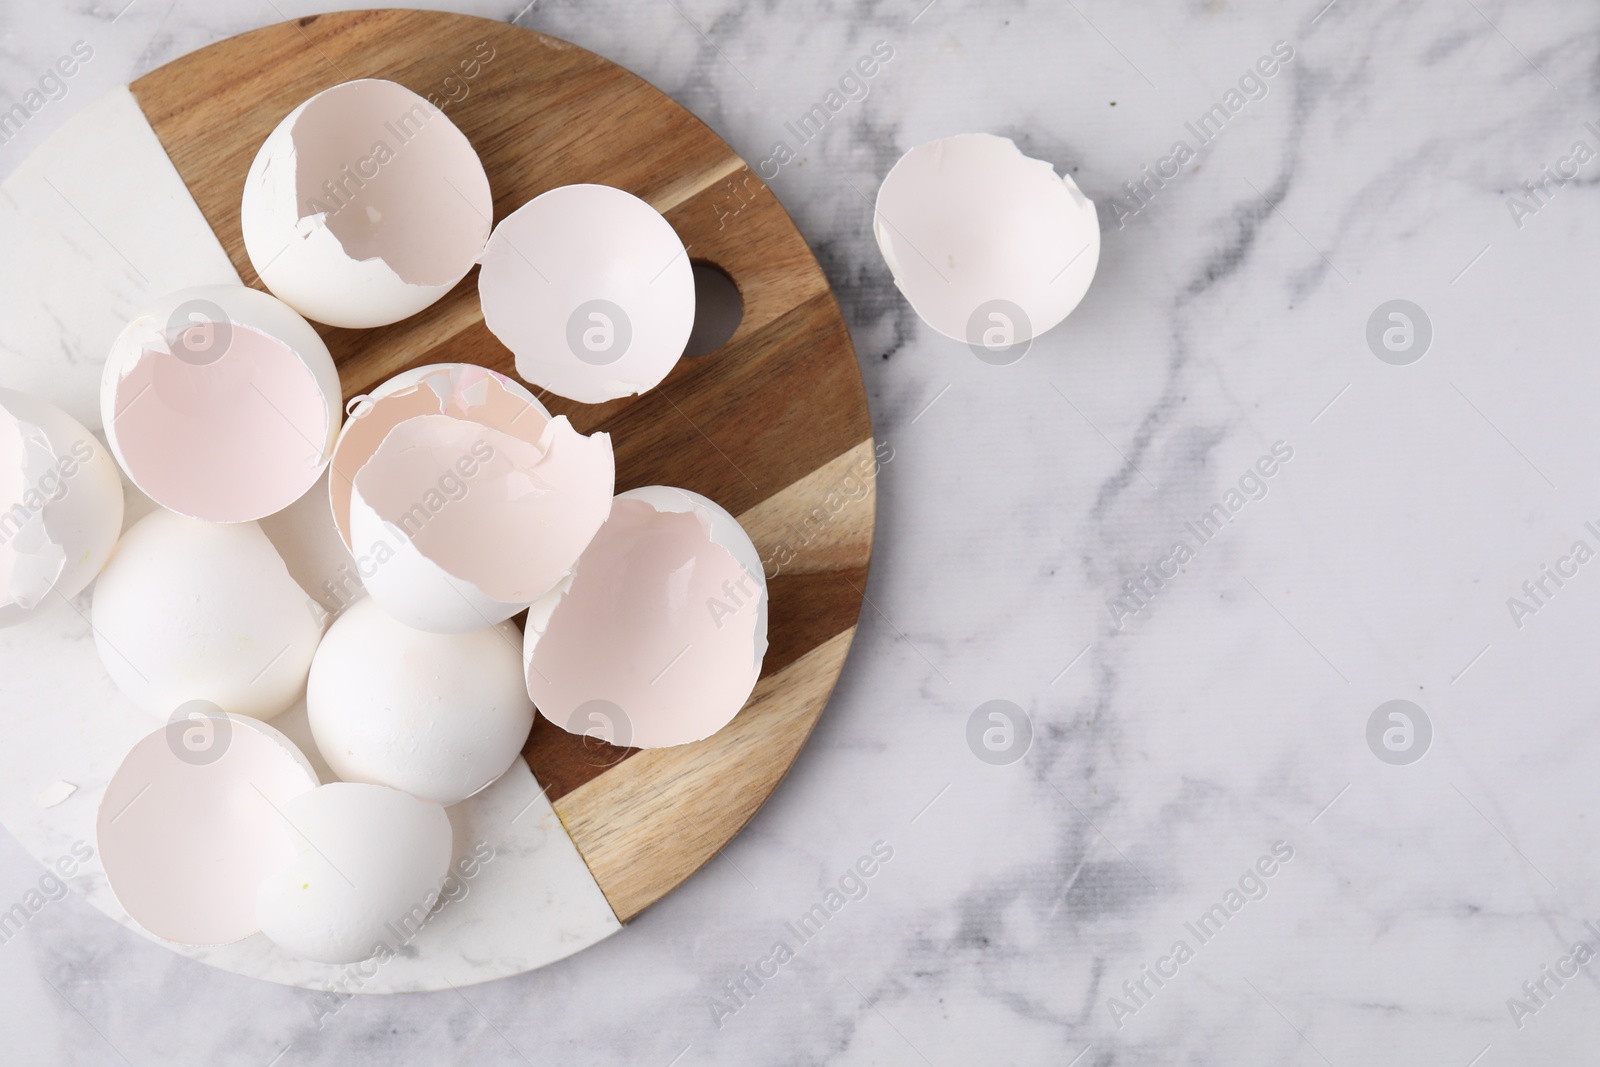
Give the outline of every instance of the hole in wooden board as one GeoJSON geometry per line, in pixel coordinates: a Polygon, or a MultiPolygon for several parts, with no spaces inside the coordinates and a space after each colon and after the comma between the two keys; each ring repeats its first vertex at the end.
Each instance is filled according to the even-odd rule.
{"type": "Polygon", "coordinates": [[[743,303],[738,287],[727,273],[714,264],[703,260],[692,260],[692,267],[695,291],[695,320],[683,355],[692,357],[711,354],[721,348],[735,333],[742,319],[743,303]]]}

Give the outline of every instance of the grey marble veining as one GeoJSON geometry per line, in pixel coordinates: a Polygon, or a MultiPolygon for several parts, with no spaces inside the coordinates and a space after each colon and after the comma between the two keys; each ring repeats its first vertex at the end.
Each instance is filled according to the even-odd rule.
{"type": "MultiPolygon", "coordinates": [[[[1139,5],[1109,0],[781,5],[717,0],[640,4],[541,2],[465,9],[567,38],[630,67],[686,104],[754,163],[877,41],[894,49],[879,75],[769,180],[827,268],[856,338],[878,435],[894,447],[880,477],[878,546],[860,635],[834,699],[794,772],[726,854],[615,937],[535,973],[452,992],[356,998],[319,1026],[314,995],[205,968],[131,934],[73,895],[47,903],[0,947],[0,1061],[33,1064],[768,1064],[1584,1064],[1600,1038],[1600,882],[1594,629],[1600,622],[1600,427],[1594,417],[1599,158],[1600,120],[1600,15],[1592,5],[1488,2],[1139,5]],[[921,325],[898,296],[871,239],[869,201],[889,165],[912,144],[969,129],[1003,133],[1069,173],[1098,205],[1105,235],[1098,278],[1081,308],[1012,367],[990,367],[921,325]],[[1031,742],[1013,763],[968,742],[974,711],[999,699],[1023,709],[1031,742]],[[1419,307],[1432,333],[1425,354],[1381,344],[1391,300],[1419,307]],[[1150,181],[1181,141],[1192,153],[1168,179],[1150,181]],[[1242,84],[1280,41],[1293,57],[1242,84]],[[1221,102],[1228,117],[1200,137],[1189,129],[1221,102]],[[1395,699],[1412,702],[1406,721],[1373,714],[1395,699]],[[796,924],[834,902],[819,930],[796,924]]],[[[47,8],[0,1],[0,108],[21,97],[80,38],[96,57],[0,151],[2,174],[104,90],[212,40],[323,6],[120,1],[47,8]]],[[[0,841],[0,906],[40,889],[43,868],[10,837],[0,841]]],[[[0,697],[0,715],[45,714],[0,697]]]]}

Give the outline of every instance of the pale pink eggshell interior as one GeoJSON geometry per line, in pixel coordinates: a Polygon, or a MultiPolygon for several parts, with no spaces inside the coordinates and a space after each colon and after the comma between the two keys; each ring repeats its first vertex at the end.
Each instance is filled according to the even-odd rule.
{"type": "Polygon", "coordinates": [[[326,226],[353,260],[381,259],[404,281],[413,285],[454,285],[480,254],[488,222],[472,198],[486,200],[487,184],[482,165],[465,136],[430,103],[395,82],[366,79],[342,84],[308,101],[291,128],[296,158],[296,199],[303,215],[324,214],[326,226]],[[382,151],[368,152],[381,141],[382,151]],[[368,173],[359,173],[361,161],[368,173]]]}
{"type": "Polygon", "coordinates": [[[195,720],[170,724],[140,740],[131,750],[108,785],[98,813],[97,844],[112,890],[129,915],[150,933],[167,940],[190,945],[217,945],[235,942],[256,932],[255,899],[260,881],[293,856],[277,809],[289,800],[316,787],[319,781],[306,760],[283,735],[263,723],[228,715],[225,740],[220,723],[195,720]],[[208,729],[222,754],[209,764],[179,757],[185,749],[182,732],[208,729]]]}
{"type": "Polygon", "coordinates": [[[615,467],[607,435],[583,436],[562,416],[546,422],[536,444],[484,424],[438,414],[414,417],[393,428],[356,478],[356,492],[384,519],[401,527],[424,557],[498,601],[525,604],[547,592],[566,575],[610,510],[615,467]]]}
{"type": "Polygon", "coordinates": [[[761,664],[753,651],[761,601],[759,580],[748,574],[731,552],[711,539],[708,519],[694,512],[662,512],[643,501],[622,496],[614,502],[611,516],[583,554],[571,583],[550,616],[529,660],[529,691],[542,715],[562,728],[584,733],[582,709],[592,701],[607,701],[621,711],[625,723],[609,741],[636,747],[665,747],[700,740],[721,728],[737,714],[755,685],[761,664]]]}
{"type": "MultiPolygon", "coordinates": [[[[115,386],[115,431],[120,455],[134,481],[154,500],[181,514],[216,522],[248,521],[281,510],[304,494],[318,480],[329,430],[327,403],[314,376],[297,354],[281,341],[248,326],[232,322],[225,353],[208,363],[149,347],[115,386]]],[[[207,349],[216,324],[199,324],[166,334],[168,345],[178,351],[207,349]]]]}
{"type": "Polygon", "coordinates": [[[518,375],[530,383],[586,404],[647,392],[666,378],[683,354],[695,321],[694,271],[681,239],[668,221],[647,202],[623,190],[604,185],[574,184],[547,190],[500,221],[483,249],[478,285],[485,325],[514,355],[518,375]],[[601,351],[580,354],[586,327],[599,327],[606,338],[601,351]]]}
{"type": "Polygon", "coordinates": [[[535,443],[551,416],[525,388],[485,368],[470,364],[445,364],[417,369],[389,381],[371,396],[355,400],[332,457],[329,493],[335,522],[347,547],[352,547],[350,524],[350,502],[355,476],[372,457],[392,429],[408,419],[427,414],[446,414],[488,425],[535,443]]]}

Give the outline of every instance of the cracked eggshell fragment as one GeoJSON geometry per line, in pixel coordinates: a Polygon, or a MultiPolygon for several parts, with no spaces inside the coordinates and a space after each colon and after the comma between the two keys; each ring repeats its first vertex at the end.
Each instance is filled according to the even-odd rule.
{"type": "Polygon", "coordinates": [[[693,272],[685,248],[671,224],[649,204],[627,192],[604,185],[580,184],[554,188],[523,205],[496,226],[484,250],[478,285],[486,326],[514,353],[518,375],[565,398],[594,404],[643,392],[661,383],[682,356],[693,326],[695,310],[693,272]]]}
{"type": "Polygon", "coordinates": [[[303,754],[277,730],[255,720],[208,710],[202,714],[175,719],[135,744],[109,782],[97,813],[97,845],[111,888],[124,909],[143,929],[165,940],[192,945],[225,945],[257,933],[256,892],[265,876],[291,860],[295,852],[284,836],[278,808],[317,787],[318,778],[303,754]]]}
{"type": "Polygon", "coordinates": [[[264,283],[277,296],[311,320],[341,327],[371,327],[391,323],[424,310],[468,274],[489,236],[493,210],[488,178],[472,145],[443,112],[409,89],[388,80],[362,79],[339,84],[307,100],[283,119],[260,148],[245,180],[240,225],[249,259],[264,283]]]}
{"type": "Polygon", "coordinates": [[[987,134],[964,134],[911,148],[892,168],[879,190],[874,218],[874,235],[898,287],[921,319],[945,336],[990,348],[1028,341],[1060,323],[1080,303],[1094,276],[1101,248],[1096,209],[1068,176],[1058,176],[1048,162],[1027,157],[1009,139],[987,134]]]}
{"type": "Polygon", "coordinates": [[[144,711],[162,718],[189,701],[206,700],[229,712],[269,720],[295,703],[301,695],[322,630],[321,609],[291,577],[280,555],[257,523],[209,524],[158,509],[129,528],[96,583],[91,615],[99,657],[117,688],[144,711]]]}
{"type": "Polygon", "coordinates": [[[210,522],[245,522],[268,516],[292,504],[315,485],[330,456],[339,428],[341,390],[335,363],[315,329],[288,306],[268,294],[242,286],[204,286],[171,293],[143,309],[117,337],[104,369],[101,394],[102,417],[110,449],[135,485],[164,508],[210,522]]]}
{"type": "Polygon", "coordinates": [[[370,595],[385,611],[412,628],[442,633],[464,633],[506,620],[559,584],[609,514],[616,470],[609,434],[580,435],[564,416],[552,418],[524,387],[481,367],[449,363],[410,371],[361,399],[335,451],[330,492],[334,516],[370,595]]]}
{"type": "Polygon", "coordinates": [[[293,850],[293,857],[261,882],[256,895],[256,915],[261,931],[276,944],[297,956],[325,963],[353,963],[375,956],[383,946],[398,952],[423,925],[439,898],[452,858],[452,827],[442,806],[377,784],[333,783],[294,797],[282,806],[284,842],[293,850]]]}
{"type": "Polygon", "coordinates": [[[319,750],[341,780],[385,785],[448,806],[472,796],[498,779],[519,756],[533,723],[533,708],[527,693],[519,652],[521,635],[511,621],[461,634],[428,633],[402,625],[367,598],[357,601],[330,627],[313,660],[307,691],[309,722],[319,750]]]}
{"type": "Polygon", "coordinates": [[[95,578],[111,554],[121,529],[125,509],[122,482],[112,459],[87,429],[56,406],[20,393],[0,387],[0,629],[21,622],[54,591],[66,599],[77,595],[95,578]]]}
{"type": "Polygon", "coordinates": [[[734,718],[753,691],[767,647],[767,589],[760,555],[736,519],[713,501],[684,489],[653,485],[618,495],[608,520],[583,554],[570,581],[530,608],[523,644],[529,692],[542,716],[571,733],[586,734],[598,723],[606,729],[602,739],[616,745],[649,748],[686,744],[710,736],[734,718]]]}

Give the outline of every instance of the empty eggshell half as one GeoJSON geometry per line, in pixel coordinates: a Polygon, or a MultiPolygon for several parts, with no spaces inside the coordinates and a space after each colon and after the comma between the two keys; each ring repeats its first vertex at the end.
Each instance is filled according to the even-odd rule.
{"type": "Polygon", "coordinates": [[[899,289],[922,319],[943,335],[992,349],[1026,341],[1057,325],[1077,306],[1089,288],[1098,263],[1100,236],[1096,209],[1069,177],[1057,175],[1050,163],[1025,156],[1010,139],[987,134],[965,134],[923,144],[907,152],[890,171],[879,190],[874,218],[874,235],[899,289]]]}
{"type": "Polygon", "coordinates": [[[475,794],[499,778],[519,756],[534,720],[521,665],[519,630],[510,622],[461,634],[441,634],[415,630],[391,618],[368,597],[357,601],[330,627],[313,660],[307,691],[308,719],[319,750],[341,780],[385,785],[449,806],[475,794]]]}
{"type": "Polygon", "coordinates": [[[684,247],[670,223],[648,203],[620,189],[593,183],[554,188],[518,208],[496,226],[483,253],[478,287],[486,326],[513,352],[518,375],[530,382],[576,402],[595,403],[644,392],[663,380],[682,356],[695,320],[694,274],[684,247]]]}
{"type": "Polygon", "coordinates": [[[229,712],[268,720],[294,704],[302,693],[315,649],[322,634],[321,608],[291,577],[282,558],[257,523],[209,524],[157,509],[129,528],[95,585],[91,615],[96,643],[104,667],[121,692],[147,713],[163,718],[188,701],[206,700],[229,712]]]}
{"type": "Polygon", "coordinates": [[[261,722],[214,712],[178,718],[136,743],[111,779],[97,813],[97,845],[111,888],[126,912],[147,931],[169,941],[195,946],[232,943],[257,932],[256,893],[264,877],[291,860],[295,852],[283,833],[280,809],[293,798],[315,789],[319,779],[302,753],[279,732],[261,722]]]}
{"type": "Polygon", "coordinates": [[[55,406],[22,393],[0,388],[0,629],[22,621],[53,592],[71,598],[86,588],[107,561],[120,533],[124,512],[123,484],[112,459],[88,429],[55,406]]]}
{"type": "Polygon", "coordinates": [[[338,433],[341,395],[337,369],[318,333],[288,306],[266,293],[241,286],[205,286],[171,293],[142,310],[116,338],[104,371],[101,396],[103,424],[113,453],[136,486],[162,506],[184,515],[214,522],[251,522],[287,507],[317,483],[338,433]]]}
{"type": "Polygon", "coordinates": [[[298,956],[325,963],[353,963],[370,958],[387,945],[394,952],[406,945],[428,918],[438,899],[452,859],[452,828],[445,810],[437,804],[377,784],[333,783],[296,796],[283,805],[280,832],[293,857],[261,881],[256,894],[256,917],[262,932],[277,945],[298,956]]]}
{"type": "Polygon", "coordinates": [[[272,292],[311,320],[343,327],[372,327],[397,321],[429,307],[465,276],[477,260],[491,229],[492,203],[487,175],[472,145],[443,112],[407,88],[387,80],[363,79],[339,84],[305,101],[286,116],[262,144],[246,177],[240,220],[246,251],[259,276],[272,292]]]}
{"type": "Polygon", "coordinates": [[[413,369],[354,402],[354,412],[335,450],[329,490],[335,519],[371,596],[388,613],[412,628],[445,633],[473,631],[506,620],[558,585],[609,514],[616,470],[609,434],[578,434],[565,416],[553,417],[523,386],[484,368],[463,363],[413,369]]]}
{"type": "Polygon", "coordinates": [[[530,608],[523,644],[529,692],[542,716],[571,733],[588,734],[599,726],[601,739],[616,745],[650,748],[678,745],[709,737],[735,717],[755,687],[767,646],[767,588],[759,553],[735,518],[709,499],[686,490],[654,485],[619,494],[607,521],[582,556],[570,580],[530,608]]]}

